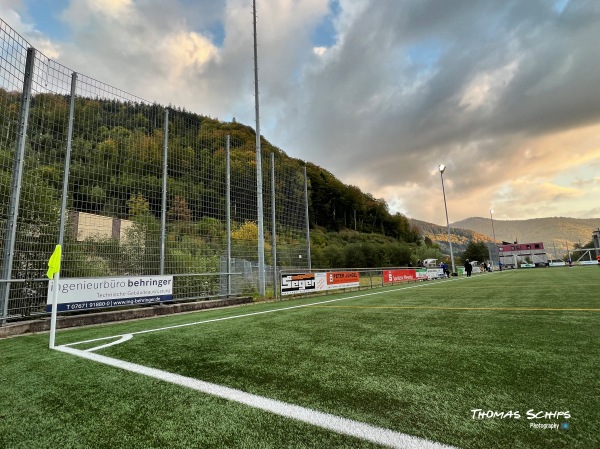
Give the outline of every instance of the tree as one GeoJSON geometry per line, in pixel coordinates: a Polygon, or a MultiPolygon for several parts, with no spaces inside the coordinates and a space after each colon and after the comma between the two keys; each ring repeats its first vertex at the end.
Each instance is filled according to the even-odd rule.
{"type": "Polygon", "coordinates": [[[135,217],[139,216],[148,215],[150,210],[148,201],[144,198],[141,192],[137,194],[132,195],[127,203],[128,208],[130,217],[135,217]]]}
{"type": "MultiPolygon", "coordinates": [[[[257,252],[258,244],[258,227],[256,223],[252,221],[246,221],[238,228],[231,231],[232,247],[233,256],[254,261],[258,258],[257,252]]],[[[270,259],[269,254],[272,246],[266,240],[264,243],[265,259],[266,263],[270,259]]]]}
{"type": "Polygon", "coordinates": [[[170,221],[177,221],[187,223],[191,222],[192,215],[187,202],[185,198],[175,195],[172,206],[167,215],[167,216],[170,221]]]}
{"type": "Polygon", "coordinates": [[[476,242],[470,241],[467,246],[462,256],[463,261],[464,260],[468,259],[472,261],[484,261],[488,259],[489,255],[488,248],[484,242],[476,242]]]}

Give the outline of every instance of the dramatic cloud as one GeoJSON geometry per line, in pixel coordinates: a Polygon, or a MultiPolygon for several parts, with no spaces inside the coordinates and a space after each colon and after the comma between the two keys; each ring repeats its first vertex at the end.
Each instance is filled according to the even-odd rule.
{"type": "MultiPolygon", "coordinates": [[[[485,216],[492,207],[498,220],[557,215],[580,217],[598,216],[600,153],[600,3],[595,0],[459,1],[431,0],[257,0],[262,135],[292,156],[319,164],[343,180],[388,201],[391,210],[441,224],[445,222],[438,164],[448,165],[444,178],[451,222],[471,216],[485,216]]],[[[171,0],[63,0],[64,8],[55,12],[66,32],[59,38],[37,30],[44,29],[20,0],[0,0],[1,17],[50,57],[75,70],[152,101],[183,106],[201,114],[254,125],[251,1],[171,0]]]]}
{"type": "Polygon", "coordinates": [[[596,43],[600,37],[600,5],[592,1],[563,2],[564,10],[547,1],[497,2],[384,1],[371,2],[340,31],[338,44],[307,73],[295,104],[304,104],[296,127],[281,129],[290,134],[288,143],[302,142],[305,157],[331,169],[338,176],[387,199],[391,206],[415,217],[444,222],[438,166],[441,162],[449,166],[445,174],[451,219],[484,214],[491,206],[497,209],[499,218],[526,218],[538,215],[568,214],[585,218],[598,193],[597,188],[572,192],[568,182],[557,186],[556,179],[600,160],[599,128],[593,125],[600,123],[600,71],[594,69],[600,62],[600,56],[596,43]]]}

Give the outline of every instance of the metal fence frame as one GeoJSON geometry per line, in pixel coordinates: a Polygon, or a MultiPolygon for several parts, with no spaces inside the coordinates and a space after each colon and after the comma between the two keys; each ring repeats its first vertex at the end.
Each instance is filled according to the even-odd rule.
{"type": "MultiPolygon", "coordinates": [[[[308,184],[305,167],[298,160],[293,173],[286,166],[277,170],[276,154],[260,154],[271,170],[260,173],[261,162],[255,148],[237,138],[219,131],[201,134],[201,124],[187,112],[149,102],[67,68],[41,54],[0,19],[0,136],[0,151],[12,160],[12,169],[4,167],[3,183],[10,175],[11,185],[0,185],[9,194],[7,210],[0,215],[2,261],[0,281],[0,323],[44,313],[48,280],[43,277],[45,265],[56,243],[64,246],[63,260],[74,266],[73,253],[83,260],[91,257],[81,242],[87,242],[102,267],[101,245],[108,246],[106,257],[118,260],[124,244],[120,239],[123,225],[134,226],[124,219],[123,205],[115,212],[98,211],[97,215],[111,221],[112,237],[78,239],[79,228],[73,229],[72,213],[85,213],[75,206],[78,187],[87,192],[96,188],[94,176],[109,184],[108,178],[128,164],[148,165],[138,178],[153,176],[153,182],[160,179],[160,201],[150,205],[143,190],[137,198],[134,185],[129,190],[129,199],[156,210],[151,218],[153,227],[145,227],[134,260],[143,261],[152,250],[159,258],[143,273],[138,267],[128,268],[138,274],[171,274],[176,277],[174,299],[206,298],[244,294],[264,295],[266,285],[277,291],[277,270],[294,260],[287,253],[301,254],[305,258],[293,264],[310,270],[310,236],[308,228],[308,184]],[[211,250],[211,270],[187,269],[185,264],[173,265],[169,260],[176,250],[171,240],[173,227],[193,227],[184,237],[199,247],[214,237],[200,226],[205,218],[214,226],[225,226],[211,250]],[[193,208],[171,191],[177,177],[191,177],[192,165],[201,163],[206,172],[198,180],[204,190],[197,202],[212,211],[210,216],[184,216],[193,208]],[[100,146],[107,142],[115,147],[107,157],[105,174],[84,173],[86,186],[73,186],[73,169],[80,174],[86,167],[80,160],[82,151],[97,157],[100,146]],[[53,206],[28,219],[31,223],[27,229],[18,213],[43,202],[48,181],[43,176],[53,176],[58,185],[52,192],[60,192],[60,199],[53,197],[53,206]],[[148,163],[123,155],[135,145],[146,152],[160,137],[162,141],[161,156],[148,163]],[[255,236],[243,242],[243,231],[251,234],[253,220],[263,215],[271,219],[264,231],[270,233],[271,245],[255,236]],[[147,130],[130,131],[122,110],[139,108],[135,117],[147,130]],[[36,172],[34,191],[26,203],[22,203],[24,179],[32,170],[36,172]],[[84,135],[101,132],[108,136],[104,142],[86,142],[84,135]],[[252,270],[237,270],[235,265],[239,259],[251,264],[252,270]],[[207,154],[217,155],[225,163],[209,165],[207,154]],[[184,220],[170,213],[177,207],[180,200],[184,220]],[[129,141],[113,137],[118,132],[129,135],[129,141]],[[50,159],[55,171],[49,169],[42,158],[50,159]],[[269,198],[262,211],[262,193],[269,198]],[[21,102],[15,116],[14,100],[21,102]],[[264,259],[270,250],[271,266],[264,259]],[[216,187],[211,191],[203,185],[210,183],[216,187]],[[254,172],[254,182],[248,182],[250,172],[254,172]],[[302,206],[289,208],[289,201],[302,206]],[[57,165],[61,158],[63,163],[59,172],[57,165]],[[163,136],[154,134],[161,127],[163,136]],[[246,158],[253,151],[256,156],[246,158]]],[[[127,268],[106,268],[107,276],[127,275],[127,268]]]]}

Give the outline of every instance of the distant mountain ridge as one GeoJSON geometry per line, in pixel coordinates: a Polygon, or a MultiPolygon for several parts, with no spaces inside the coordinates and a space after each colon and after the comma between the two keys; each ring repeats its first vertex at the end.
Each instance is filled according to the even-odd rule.
{"type": "MultiPolygon", "coordinates": [[[[493,220],[493,228],[491,218],[471,217],[451,224],[451,234],[456,234],[458,241],[468,237],[471,231],[473,241],[493,241],[494,232],[498,244],[502,241],[526,243],[535,242],[543,242],[546,249],[552,256],[561,257],[566,253],[567,249],[572,250],[575,243],[584,245],[591,241],[593,231],[600,228],[600,218],[581,219],[565,217],[559,217],[537,218],[525,220],[493,220]]],[[[410,220],[421,231],[423,235],[430,238],[443,247],[447,246],[447,234],[446,227],[417,220],[410,220]]]]}
{"type": "MultiPolygon", "coordinates": [[[[448,236],[447,227],[415,219],[410,219],[411,225],[416,227],[424,238],[428,238],[438,245],[444,253],[449,253],[448,236]]],[[[485,234],[461,227],[456,227],[451,224],[451,239],[454,252],[463,252],[470,241],[479,242],[493,242],[493,238],[485,234]]]]}

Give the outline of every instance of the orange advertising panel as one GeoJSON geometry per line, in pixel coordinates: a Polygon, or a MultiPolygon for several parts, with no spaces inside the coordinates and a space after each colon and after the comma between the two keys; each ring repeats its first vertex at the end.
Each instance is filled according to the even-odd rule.
{"type": "Polygon", "coordinates": [[[327,285],[338,284],[343,284],[355,282],[358,283],[359,281],[359,272],[329,272],[327,278],[327,285]]]}
{"type": "Polygon", "coordinates": [[[359,287],[359,272],[327,272],[327,288],[330,289],[340,288],[359,287]]]}
{"type": "Polygon", "coordinates": [[[384,270],[383,277],[384,283],[393,283],[411,281],[417,281],[417,275],[415,269],[400,269],[398,270],[384,270]]]}

